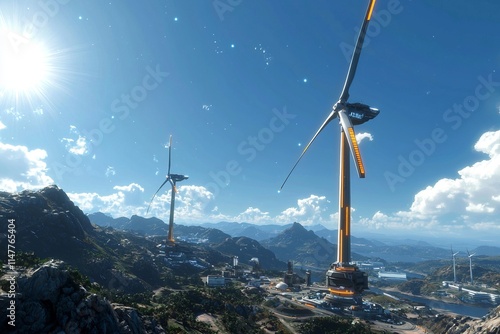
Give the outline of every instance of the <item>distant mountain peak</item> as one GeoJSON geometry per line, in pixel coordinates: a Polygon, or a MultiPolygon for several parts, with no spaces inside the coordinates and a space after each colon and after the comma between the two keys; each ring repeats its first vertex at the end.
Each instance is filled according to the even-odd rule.
{"type": "Polygon", "coordinates": [[[313,239],[317,238],[317,237],[314,232],[308,230],[302,225],[300,223],[294,222],[290,227],[282,231],[278,236],[295,239],[303,239],[301,240],[313,239]]]}

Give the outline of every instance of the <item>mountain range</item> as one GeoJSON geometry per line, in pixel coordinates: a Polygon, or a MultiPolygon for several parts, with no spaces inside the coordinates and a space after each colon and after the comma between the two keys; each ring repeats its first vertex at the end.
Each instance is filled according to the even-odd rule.
{"type": "MultiPolygon", "coordinates": [[[[304,227],[299,223],[292,223],[284,225],[257,225],[249,223],[227,222],[207,223],[198,226],[190,226],[178,224],[174,224],[175,235],[182,240],[201,241],[213,244],[218,243],[229,237],[245,237],[253,239],[274,252],[279,260],[284,261],[292,260],[300,264],[309,266],[313,263],[321,267],[327,266],[336,259],[337,230],[330,230],[319,224],[311,226],[304,227]],[[285,242],[290,243],[289,247],[284,247],[285,242]]],[[[359,238],[355,236],[351,236],[353,260],[360,260],[369,258],[380,259],[390,262],[405,262],[416,263],[422,261],[450,258],[451,254],[447,247],[438,247],[425,241],[409,239],[391,240],[382,241],[375,239],[359,238]]],[[[155,218],[143,218],[138,216],[113,218],[100,213],[93,213],[88,216],[93,224],[125,230],[132,230],[147,235],[167,235],[167,226],[162,220],[155,218]]],[[[500,255],[500,247],[486,246],[481,246],[470,250],[472,254],[493,256],[500,255]]]]}

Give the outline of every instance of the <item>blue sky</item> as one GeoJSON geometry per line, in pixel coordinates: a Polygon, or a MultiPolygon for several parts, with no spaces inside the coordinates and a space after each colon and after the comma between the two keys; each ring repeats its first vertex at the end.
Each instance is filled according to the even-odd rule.
{"type": "MultiPolygon", "coordinates": [[[[281,193],[277,191],[301,151],[337,102],[367,2],[222,0],[218,1],[110,1],[45,0],[39,1],[3,1],[0,5],[1,52],[0,59],[0,190],[15,192],[57,183],[86,213],[101,211],[114,216],[145,215],[150,198],[166,176],[169,134],[173,136],[172,173],[189,175],[189,179],[178,184],[175,221],[186,224],[225,221],[284,224],[296,221],[305,225],[322,224],[332,229],[337,225],[339,132],[338,122],[332,122],[310,148],[281,193]]],[[[437,4],[433,1],[378,0],[354,81],[351,87],[349,102],[361,102],[382,110],[378,118],[356,127],[367,178],[359,180],[352,171],[353,234],[372,232],[404,236],[427,235],[469,236],[491,242],[500,231],[500,46],[496,37],[500,24],[496,16],[500,8],[496,1],[459,1],[437,4]]],[[[150,214],[168,221],[170,195],[168,187],[154,200],[150,214]]]]}

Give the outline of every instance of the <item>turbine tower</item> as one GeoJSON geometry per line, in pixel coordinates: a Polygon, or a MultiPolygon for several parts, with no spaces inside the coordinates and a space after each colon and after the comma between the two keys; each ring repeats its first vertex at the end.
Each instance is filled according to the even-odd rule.
{"type": "Polygon", "coordinates": [[[357,303],[361,302],[361,293],[368,288],[368,281],[367,274],[361,271],[351,263],[350,220],[351,209],[350,186],[350,166],[349,151],[350,151],[360,178],[365,178],[365,172],[354,131],[353,126],[362,124],[378,115],[379,110],[360,103],[348,103],[349,90],[355,74],[368,26],[372,15],[376,0],[370,0],[362,25],[351,60],[343,88],[338,101],[334,105],[331,112],[307,145],[281,186],[281,190],[297,165],[316,138],[331,121],[338,117],[340,124],[340,163],[338,241],[337,248],[337,261],[332,264],[326,275],[326,282],[332,297],[336,296],[352,298],[357,303]]]}
{"type": "Polygon", "coordinates": [[[470,284],[473,285],[473,280],[472,263],[472,258],[475,254],[476,253],[470,254],[468,250],[467,251],[469,260],[470,270],[470,284]]]}
{"type": "Polygon", "coordinates": [[[453,253],[453,249],[451,248],[452,257],[453,261],[453,273],[454,277],[453,282],[456,283],[456,255],[460,254],[458,253],[460,252],[453,253]]]}
{"type": "Polygon", "coordinates": [[[148,213],[151,205],[156,195],[164,185],[169,181],[172,187],[171,196],[170,211],[169,224],[169,228],[167,240],[172,243],[176,242],[175,241],[173,234],[174,211],[175,203],[175,195],[177,191],[176,184],[178,182],[185,180],[190,177],[186,175],[174,174],[170,174],[171,164],[172,136],[170,134],[169,143],[169,152],[168,169],[165,181],[161,185],[155,193],[152,198],[147,210],[147,214],[148,213]]]}

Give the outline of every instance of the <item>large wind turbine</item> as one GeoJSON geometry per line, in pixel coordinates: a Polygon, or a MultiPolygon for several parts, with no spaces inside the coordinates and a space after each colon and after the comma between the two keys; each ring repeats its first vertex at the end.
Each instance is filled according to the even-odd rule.
{"type": "Polygon", "coordinates": [[[349,95],[349,90],[355,74],[369,22],[371,18],[376,0],[370,0],[350,63],[346,79],[338,101],[334,105],[332,111],[304,149],[302,153],[286,178],[281,187],[282,188],[299,162],[316,138],[331,121],[338,117],[340,122],[340,165],[339,200],[338,245],[337,260],[326,273],[326,282],[331,294],[335,296],[352,297],[358,302],[361,292],[368,288],[368,281],[367,274],[361,271],[351,263],[350,220],[351,207],[350,198],[350,168],[349,149],[355,163],[359,178],[365,178],[365,172],[353,126],[364,123],[378,115],[379,110],[360,103],[347,103],[349,95]]]}
{"type": "Polygon", "coordinates": [[[172,189],[171,194],[170,213],[169,222],[168,241],[175,242],[173,234],[174,211],[175,201],[175,193],[177,192],[176,183],[185,180],[189,178],[187,175],[173,174],[170,173],[171,165],[172,138],[170,134],[169,143],[169,152],[168,169],[165,181],[161,185],[155,193],[152,198],[147,210],[149,213],[149,209],[156,195],[164,185],[168,182],[170,182],[172,189]]]}
{"type": "Polygon", "coordinates": [[[472,263],[472,258],[475,254],[476,253],[470,254],[468,250],[467,251],[469,260],[470,270],[470,284],[473,285],[473,280],[472,263]]]}
{"type": "Polygon", "coordinates": [[[456,283],[456,255],[460,254],[458,253],[460,252],[453,253],[453,249],[451,248],[452,257],[453,261],[453,272],[454,278],[453,282],[456,283]]]}

